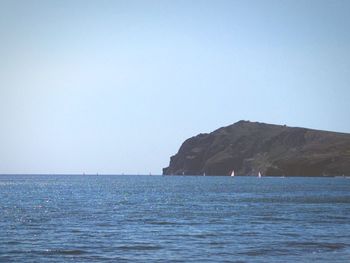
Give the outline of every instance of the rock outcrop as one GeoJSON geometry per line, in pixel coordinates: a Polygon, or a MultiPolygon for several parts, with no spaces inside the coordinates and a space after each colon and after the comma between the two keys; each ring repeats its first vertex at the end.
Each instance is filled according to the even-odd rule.
{"type": "Polygon", "coordinates": [[[204,175],[229,175],[233,169],[236,175],[255,175],[260,171],[263,175],[274,176],[333,176],[350,175],[350,134],[332,132],[292,127],[245,121],[240,121],[232,125],[218,129],[208,134],[200,134],[185,141],[180,148],[177,154],[171,157],[169,167],[163,169],[163,175],[204,175]]]}

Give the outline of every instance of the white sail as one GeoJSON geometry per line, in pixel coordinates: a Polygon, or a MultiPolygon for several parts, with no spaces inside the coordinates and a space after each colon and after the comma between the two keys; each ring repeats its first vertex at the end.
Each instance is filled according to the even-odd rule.
{"type": "Polygon", "coordinates": [[[259,170],[258,177],[261,178],[261,174],[259,170]]]}
{"type": "Polygon", "coordinates": [[[231,174],[232,178],[234,175],[235,177],[234,170],[232,170],[231,174]]]}

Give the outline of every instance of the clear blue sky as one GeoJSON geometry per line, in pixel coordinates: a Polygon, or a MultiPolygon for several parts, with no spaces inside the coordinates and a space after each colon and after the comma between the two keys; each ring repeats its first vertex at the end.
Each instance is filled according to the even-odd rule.
{"type": "Polygon", "coordinates": [[[350,1],[329,0],[223,1],[177,1],[129,1],[54,1],[0,0],[0,173],[160,173],[185,139],[202,132],[209,132],[219,127],[229,125],[240,119],[345,132],[350,132],[350,1]]]}

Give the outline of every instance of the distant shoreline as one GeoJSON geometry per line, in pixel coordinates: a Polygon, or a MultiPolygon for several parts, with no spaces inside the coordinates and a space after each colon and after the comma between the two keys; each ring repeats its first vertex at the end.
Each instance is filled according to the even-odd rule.
{"type": "MultiPolygon", "coordinates": [[[[38,174],[19,174],[15,173],[17,174],[0,174],[0,176],[97,176],[95,177],[102,176],[137,176],[158,177],[230,177],[231,179],[231,176],[225,175],[205,175],[207,176],[199,175],[168,175],[156,174],[152,175],[146,174],[95,174],[38,174]]],[[[286,176],[280,175],[266,175],[268,176],[263,176],[260,178],[295,178],[299,177],[316,178],[350,178],[350,175],[321,175],[317,176],[303,175],[290,175],[286,176]]],[[[235,175],[232,179],[236,177],[240,177],[240,178],[244,177],[251,178],[259,178],[255,175],[235,175]]]]}

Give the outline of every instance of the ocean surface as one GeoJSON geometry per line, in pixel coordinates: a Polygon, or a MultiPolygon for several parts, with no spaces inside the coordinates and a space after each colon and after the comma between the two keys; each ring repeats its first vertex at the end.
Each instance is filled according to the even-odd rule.
{"type": "Polygon", "coordinates": [[[23,175],[0,175],[0,262],[298,262],[350,262],[350,180],[345,178],[281,178],[223,177],[143,176],[71,175],[39,175],[35,176],[23,175]]]}

